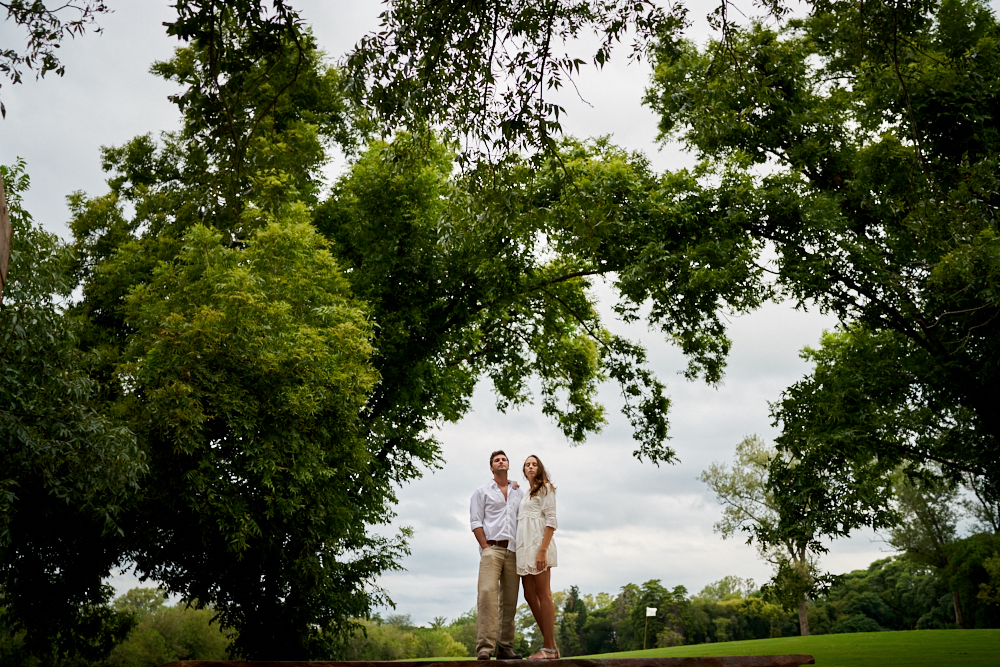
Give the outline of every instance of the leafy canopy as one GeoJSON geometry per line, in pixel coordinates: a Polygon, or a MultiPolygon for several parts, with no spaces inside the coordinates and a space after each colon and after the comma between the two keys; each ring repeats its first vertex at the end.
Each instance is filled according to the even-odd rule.
{"type": "Polygon", "coordinates": [[[16,240],[11,255],[9,278],[0,310],[0,519],[0,606],[4,607],[5,624],[18,631],[27,630],[24,651],[48,662],[80,656],[86,659],[98,659],[129,631],[129,620],[104,607],[113,591],[101,581],[117,563],[126,507],[148,469],[148,457],[124,422],[101,405],[99,384],[87,373],[97,355],[79,350],[80,326],[65,314],[65,305],[73,288],[69,247],[39,227],[22,207],[21,195],[30,185],[23,160],[10,167],[1,167],[16,240]]]}
{"type": "Polygon", "coordinates": [[[999,27],[987,7],[973,0],[908,3],[813,2],[805,18],[784,20],[775,28],[756,23],[728,28],[724,38],[699,48],[688,42],[663,43],[647,100],[660,114],[662,135],[679,138],[702,158],[706,175],[697,191],[736,224],[720,227],[715,214],[699,218],[723,238],[754,238],[775,249],[774,288],[804,306],[813,304],[840,317],[843,331],[824,338],[822,348],[806,354],[817,363],[815,373],[789,389],[773,413],[783,432],[776,444],[796,461],[796,469],[783,462],[772,470],[773,489],[793,506],[829,514],[822,531],[837,536],[860,524],[885,525],[886,472],[902,462],[937,462],[952,474],[968,471],[996,486],[1000,481],[1000,405],[991,397],[998,372],[1000,243],[997,226],[997,95],[999,27]]]}

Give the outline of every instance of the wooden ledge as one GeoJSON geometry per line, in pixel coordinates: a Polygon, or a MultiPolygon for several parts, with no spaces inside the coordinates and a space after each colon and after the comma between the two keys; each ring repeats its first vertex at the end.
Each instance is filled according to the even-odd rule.
{"type": "MultiPolygon", "coordinates": [[[[759,655],[755,656],[727,656],[636,658],[612,658],[592,659],[574,658],[540,661],[510,660],[492,661],[492,664],[502,663],[506,667],[526,666],[543,662],[554,667],[798,667],[816,664],[811,655],[759,655]]],[[[453,667],[464,662],[477,662],[471,659],[466,661],[250,661],[181,661],[169,663],[160,667],[453,667]]]]}

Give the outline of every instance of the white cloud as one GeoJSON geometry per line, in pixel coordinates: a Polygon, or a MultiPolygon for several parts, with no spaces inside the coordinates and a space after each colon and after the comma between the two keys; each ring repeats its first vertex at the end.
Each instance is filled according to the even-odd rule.
{"type": "MultiPolygon", "coordinates": [[[[403,562],[408,572],[384,577],[381,583],[390,591],[400,610],[422,623],[440,615],[454,617],[473,606],[477,571],[477,549],[467,523],[467,502],[474,488],[489,480],[488,461],[490,451],[502,447],[516,464],[535,453],[551,471],[558,489],[559,529],[556,533],[560,563],[552,578],[557,590],[577,584],[583,592],[615,592],[624,584],[659,579],[667,586],[684,585],[692,593],[728,574],[766,581],[770,569],[740,537],[724,541],[711,530],[722,509],[697,477],[713,460],[730,461],[736,444],[747,434],[775,435],[768,416],[768,402],[777,399],[782,389],[809,370],[797,353],[805,345],[815,345],[822,330],[835,324],[828,316],[797,311],[787,305],[769,305],[750,315],[733,319],[731,333],[734,343],[725,382],[718,389],[686,380],[676,374],[684,365],[683,356],[650,333],[631,326],[626,331],[650,345],[652,367],[669,382],[671,433],[680,464],[658,467],[635,461],[629,425],[617,411],[618,398],[614,386],[605,387],[601,395],[609,406],[609,427],[581,447],[570,447],[552,423],[534,407],[503,415],[496,411],[488,387],[480,387],[473,400],[473,412],[459,423],[445,425],[439,432],[446,461],[444,468],[401,489],[398,524],[414,527],[413,554],[403,562]]],[[[822,564],[833,573],[866,567],[872,560],[885,556],[886,546],[866,534],[832,543],[822,564]]]]}

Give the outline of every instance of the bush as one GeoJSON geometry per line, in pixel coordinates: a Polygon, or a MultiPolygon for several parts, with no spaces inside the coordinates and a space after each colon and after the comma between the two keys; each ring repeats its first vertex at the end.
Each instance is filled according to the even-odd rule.
{"type": "Polygon", "coordinates": [[[831,634],[866,632],[876,632],[883,631],[883,628],[874,620],[866,616],[860,614],[848,618],[834,626],[831,630],[831,634]]]}
{"type": "Polygon", "coordinates": [[[117,611],[131,613],[137,621],[137,625],[124,642],[117,645],[106,660],[107,667],[154,667],[166,663],[184,660],[226,660],[233,633],[223,632],[217,624],[212,622],[215,612],[210,609],[197,609],[182,603],[167,607],[162,591],[149,588],[137,588],[129,591],[112,604],[117,611]]]}
{"type": "Polygon", "coordinates": [[[445,628],[418,628],[412,626],[409,616],[391,616],[384,622],[377,616],[372,619],[359,621],[360,627],[356,630],[339,657],[344,660],[363,661],[384,661],[436,657],[466,657],[470,655],[465,645],[455,640],[445,628]]]}
{"type": "Polygon", "coordinates": [[[468,612],[457,618],[446,628],[448,632],[453,638],[464,646],[469,656],[475,655],[477,640],[476,624],[477,620],[477,610],[475,607],[468,612]]]}

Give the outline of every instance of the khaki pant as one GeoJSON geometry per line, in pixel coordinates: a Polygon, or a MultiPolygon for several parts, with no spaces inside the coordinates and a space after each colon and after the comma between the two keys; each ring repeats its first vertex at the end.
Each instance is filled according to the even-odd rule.
{"type": "Polygon", "coordinates": [[[503,648],[512,649],[515,638],[515,617],[517,604],[519,579],[516,570],[516,554],[505,547],[490,546],[482,551],[478,579],[477,654],[488,651],[492,655],[497,644],[503,648]],[[499,629],[499,642],[497,639],[499,629]]]}

